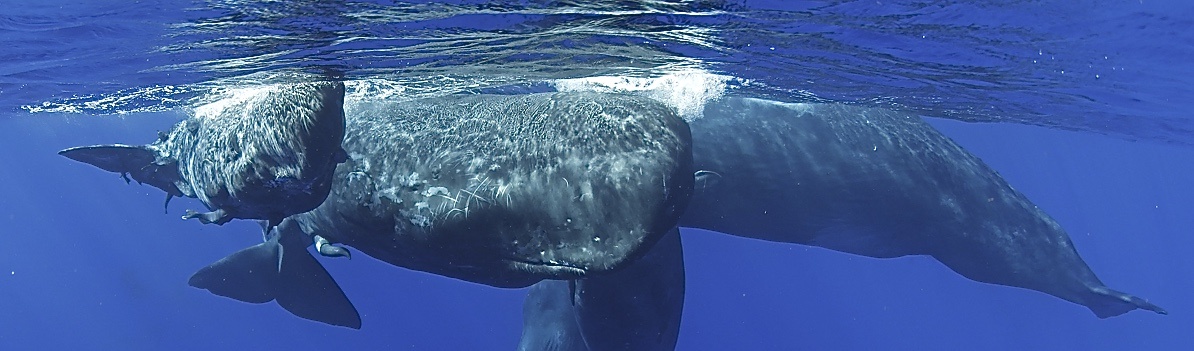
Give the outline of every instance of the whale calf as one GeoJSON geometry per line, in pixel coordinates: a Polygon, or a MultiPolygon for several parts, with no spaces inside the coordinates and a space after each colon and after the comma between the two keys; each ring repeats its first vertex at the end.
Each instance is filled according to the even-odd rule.
{"type": "Polygon", "coordinates": [[[1003,180],[996,172],[916,116],[889,110],[834,104],[789,104],[749,98],[727,98],[707,104],[703,117],[691,122],[697,190],[679,225],[764,240],[811,245],[870,257],[887,258],[908,255],[929,255],[965,277],[977,281],[1037,290],[1087,307],[1102,319],[1139,308],[1165,314],[1165,310],[1141,298],[1107,288],[1083,261],[1060,225],[1003,180]]]}
{"type": "Polygon", "coordinates": [[[614,273],[571,281],[545,280],[532,286],[524,302],[523,313],[524,323],[518,351],[575,351],[608,350],[670,351],[675,349],[682,315],[685,286],[683,259],[679,230],[674,230],[659,241],[643,258],[614,273]]]}
{"type": "Polygon", "coordinates": [[[122,175],[127,183],[130,179],[159,188],[167,193],[166,204],[173,197],[196,197],[212,211],[203,213],[188,211],[184,218],[196,218],[205,223],[223,224],[234,218],[264,220],[275,226],[286,216],[311,210],[323,202],[331,188],[331,176],[337,164],[344,161],[345,153],[341,146],[345,125],[343,110],[344,86],[341,82],[322,82],[265,86],[251,93],[199,107],[192,116],[175,125],[169,133],[160,133],[157,142],[140,146],[117,144],[76,147],[60,151],[61,155],[122,175]]]}
{"type": "Polygon", "coordinates": [[[693,187],[691,142],[687,124],[672,110],[658,101],[628,95],[593,93],[543,93],[524,95],[469,95],[405,101],[399,100],[358,101],[344,107],[347,125],[343,146],[349,157],[336,168],[328,198],[313,210],[285,218],[268,242],[241,251],[197,272],[190,284],[236,300],[258,303],[273,300],[300,317],[348,327],[360,327],[359,315],[322,268],[287,273],[289,256],[305,262],[310,256],[301,250],[313,242],[319,252],[341,254],[336,245],[346,245],[393,265],[497,287],[523,288],[544,279],[573,279],[610,273],[638,259],[675,224],[689,200],[693,187]],[[297,291],[333,291],[320,297],[282,296],[297,291]],[[262,277],[243,274],[272,265],[281,267],[262,277]]]}

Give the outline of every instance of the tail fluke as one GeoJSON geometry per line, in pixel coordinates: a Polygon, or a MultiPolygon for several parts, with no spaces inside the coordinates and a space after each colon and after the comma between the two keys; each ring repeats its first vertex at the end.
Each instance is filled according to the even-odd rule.
{"type": "Polygon", "coordinates": [[[283,247],[275,240],[271,240],[241,250],[201,269],[192,275],[188,284],[194,287],[207,290],[214,294],[244,302],[260,304],[274,300],[276,290],[279,285],[281,265],[280,260],[283,254],[283,247]]]}
{"type": "Polygon", "coordinates": [[[296,316],[329,324],[357,329],[361,328],[361,320],[358,312],[335,281],[320,263],[303,248],[300,253],[287,255],[282,262],[281,278],[276,299],[282,307],[296,316]]]}
{"type": "Polygon", "coordinates": [[[1092,288],[1092,292],[1100,299],[1096,301],[1091,301],[1085,304],[1100,318],[1107,318],[1117,316],[1136,309],[1140,309],[1152,311],[1159,314],[1168,315],[1166,310],[1139,297],[1104,287],[1092,288]]]}
{"type": "Polygon", "coordinates": [[[266,242],[244,249],[222,259],[196,272],[188,281],[191,286],[209,291],[214,294],[249,303],[263,303],[275,300],[286,310],[299,317],[328,324],[358,329],[362,326],[359,313],[324,267],[309,254],[301,244],[287,245],[280,244],[276,234],[266,242]]]}

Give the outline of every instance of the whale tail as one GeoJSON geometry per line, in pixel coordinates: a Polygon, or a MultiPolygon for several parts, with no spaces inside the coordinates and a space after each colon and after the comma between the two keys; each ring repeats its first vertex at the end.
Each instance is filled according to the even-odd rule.
{"type": "Polygon", "coordinates": [[[1120,315],[1136,309],[1140,309],[1152,311],[1164,315],[1169,314],[1166,310],[1139,297],[1111,289],[1104,286],[1100,286],[1091,288],[1091,292],[1095,294],[1096,299],[1085,304],[1099,318],[1107,318],[1120,315]]]}
{"type": "Polygon", "coordinates": [[[280,306],[296,316],[328,324],[360,329],[361,320],[358,312],[326,270],[307,250],[302,240],[285,240],[280,230],[267,241],[241,250],[197,271],[188,282],[191,286],[209,291],[214,294],[245,302],[258,304],[276,300],[280,306]]]}

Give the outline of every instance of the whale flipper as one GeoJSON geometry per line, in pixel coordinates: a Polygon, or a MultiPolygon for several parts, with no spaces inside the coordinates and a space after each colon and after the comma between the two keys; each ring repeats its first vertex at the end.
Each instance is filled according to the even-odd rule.
{"type": "Polygon", "coordinates": [[[275,300],[286,310],[299,317],[324,323],[358,329],[361,325],[361,320],[358,312],[335,281],[316,259],[307,252],[301,240],[286,240],[279,242],[280,233],[260,244],[241,250],[197,271],[188,282],[191,286],[209,291],[214,294],[249,303],[264,303],[275,300]]]}
{"type": "Polygon", "coordinates": [[[120,174],[127,182],[129,177],[141,183],[148,184],[163,190],[170,196],[184,196],[173,183],[180,178],[177,163],[170,159],[159,158],[156,152],[148,147],[118,144],[73,147],[57,152],[61,155],[76,161],[90,164],[107,171],[120,174]]]}
{"type": "Polygon", "coordinates": [[[685,290],[685,279],[681,241],[678,229],[672,229],[640,259],[618,271],[571,281],[545,280],[534,284],[524,302],[524,320],[522,336],[517,349],[521,351],[543,350],[562,351],[613,350],[674,351],[680,326],[685,290]]]}
{"type": "Polygon", "coordinates": [[[570,291],[571,281],[553,280],[544,280],[532,286],[529,290],[524,302],[523,311],[523,330],[517,350],[522,351],[589,351],[581,334],[580,326],[576,323],[576,313],[573,302],[575,297],[570,291]]]}
{"type": "Polygon", "coordinates": [[[93,165],[110,172],[119,173],[133,172],[153,162],[156,158],[154,152],[143,146],[138,146],[119,144],[112,144],[108,145],[100,145],[73,147],[60,151],[59,154],[73,160],[93,165]]]}
{"type": "Polygon", "coordinates": [[[192,219],[197,219],[204,224],[213,224],[221,225],[226,223],[232,219],[228,212],[222,209],[218,209],[210,212],[199,212],[192,210],[187,210],[182,217],[183,220],[192,219]]]}

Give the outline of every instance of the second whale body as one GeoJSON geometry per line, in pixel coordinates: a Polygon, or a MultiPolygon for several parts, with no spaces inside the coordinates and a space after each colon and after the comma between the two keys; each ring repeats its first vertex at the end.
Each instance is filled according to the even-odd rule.
{"type": "Polygon", "coordinates": [[[837,104],[790,104],[750,98],[726,98],[707,105],[703,117],[691,123],[698,190],[679,225],[765,240],[810,245],[871,257],[883,258],[928,254],[963,276],[977,281],[1037,290],[1087,307],[1101,319],[1139,309],[1167,313],[1144,299],[1107,288],[1083,261],[1062,227],[981,161],[915,115],[889,110],[837,104]]]}

